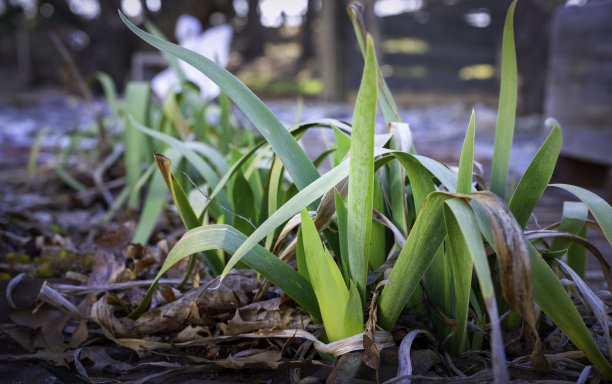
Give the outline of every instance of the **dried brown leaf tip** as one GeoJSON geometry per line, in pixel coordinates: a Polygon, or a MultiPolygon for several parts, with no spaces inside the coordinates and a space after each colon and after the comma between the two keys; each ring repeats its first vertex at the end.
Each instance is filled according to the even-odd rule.
{"type": "Polygon", "coordinates": [[[369,308],[369,317],[366,323],[363,338],[363,344],[365,352],[364,351],[363,361],[366,365],[376,371],[377,382],[378,381],[380,362],[380,347],[376,344],[375,335],[377,320],[377,307],[378,299],[380,295],[380,291],[384,285],[394,283],[389,280],[383,280],[376,285],[369,308]]]}
{"type": "Polygon", "coordinates": [[[156,163],[156,164],[162,175],[167,186],[170,191],[172,191],[172,184],[171,180],[172,178],[171,167],[171,163],[170,159],[163,155],[155,152],[153,153],[156,163]]]}

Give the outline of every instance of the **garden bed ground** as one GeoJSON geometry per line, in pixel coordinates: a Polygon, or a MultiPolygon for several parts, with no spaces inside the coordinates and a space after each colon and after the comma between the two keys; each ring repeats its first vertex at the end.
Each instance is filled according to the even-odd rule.
{"type": "MultiPolygon", "coordinates": [[[[299,340],[245,339],[216,343],[212,342],[168,353],[164,350],[139,355],[110,341],[100,327],[90,323],[85,331],[82,324],[44,306],[34,315],[27,304],[34,303],[44,276],[69,276],[68,282],[79,285],[78,278],[100,278],[119,269],[114,263],[126,263],[127,259],[112,258],[100,259],[100,254],[123,255],[130,239],[129,232],[137,218],[135,212],[122,212],[110,222],[102,221],[107,209],[98,189],[92,184],[79,194],[66,185],[48,162],[53,160],[55,148],[65,146],[69,134],[94,122],[91,108],[79,100],[52,90],[16,95],[0,100],[0,263],[4,279],[21,271],[30,272],[39,277],[23,283],[13,292],[17,307],[28,307],[21,311],[10,310],[6,301],[7,279],[0,282],[0,361],[0,382],[40,382],[72,383],[83,382],[74,369],[82,368],[91,375],[121,382],[207,383],[224,382],[286,382],[296,377],[318,379],[329,378],[333,382],[357,382],[354,376],[373,383],[373,372],[360,365],[360,355],[346,355],[334,369],[331,362],[312,360],[316,355],[302,347],[308,344],[299,340]],[[29,154],[37,133],[44,128],[51,128],[42,146],[38,169],[28,177],[26,170],[29,154]],[[53,328],[54,320],[74,331],[70,335],[53,328]],[[35,332],[23,332],[25,326],[39,330],[35,332]],[[167,373],[147,380],[148,375],[167,373]],[[75,368],[74,359],[84,364],[75,368]]],[[[457,102],[402,109],[404,120],[410,123],[417,152],[456,166],[471,107],[457,102]]],[[[432,352],[426,340],[417,339],[419,350],[412,352],[416,375],[428,375],[424,382],[445,374],[443,367],[453,366],[472,377],[456,379],[451,382],[485,382],[491,379],[490,372],[482,369],[486,366],[486,357],[467,357],[445,361],[446,357],[432,352]]],[[[511,162],[519,178],[547,134],[539,116],[518,118],[514,150],[511,162]]],[[[476,105],[476,143],[475,156],[487,175],[492,155],[495,108],[485,104],[476,105]]],[[[572,172],[571,162],[555,174],[556,181],[585,185],[599,194],[605,193],[605,186],[597,168],[572,172]]],[[[548,189],[536,211],[541,221],[530,223],[531,228],[544,227],[558,220],[563,200],[569,197],[560,191],[548,189]]],[[[151,242],[158,253],[181,236],[183,228],[176,214],[168,210],[159,224],[151,242]]],[[[348,105],[307,101],[302,112],[302,121],[323,117],[351,120],[352,111],[348,105]]],[[[561,363],[549,374],[527,369],[518,359],[510,372],[516,380],[576,380],[580,366],[563,373],[561,363]]],[[[251,329],[257,321],[273,321],[264,314],[282,312],[286,307],[295,312],[295,305],[277,300],[273,289],[252,317],[242,312],[241,326],[251,329]]],[[[310,156],[315,156],[334,137],[331,133],[322,130],[308,133],[302,142],[310,156]]],[[[381,382],[394,377],[402,354],[397,347],[382,352],[381,382]]],[[[237,285],[230,288],[231,295],[249,297],[255,289],[255,277],[242,271],[236,277],[237,285]]],[[[290,100],[273,100],[266,104],[284,121],[293,121],[297,104],[290,100]]],[[[598,263],[594,260],[588,264],[587,280],[594,289],[606,287],[598,263]]],[[[68,170],[77,180],[86,181],[92,167],[74,158],[68,170]]],[[[399,341],[406,333],[406,329],[419,327],[417,315],[403,320],[394,335],[399,341]]],[[[235,308],[216,311],[218,321],[231,323],[235,308]]],[[[611,259],[610,250],[603,238],[594,235],[592,239],[611,259]]],[[[220,331],[213,325],[206,325],[206,331],[217,337],[220,331]]],[[[552,331],[548,343],[563,350],[562,342],[555,343],[552,331]]],[[[517,359],[523,353],[520,349],[509,353],[509,359],[517,359]]],[[[138,248],[139,258],[144,260],[149,250],[138,248]]],[[[94,108],[104,110],[103,102],[95,102],[94,108]]],[[[84,141],[84,149],[95,143],[84,141]]],[[[380,131],[386,129],[382,123],[376,128],[380,131]]],[[[240,307],[251,301],[240,301],[240,307]]],[[[79,305],[92,306],[85,301],[79,305]]],[[[298,309],[296,316],[304,316],[298,309]]]]}

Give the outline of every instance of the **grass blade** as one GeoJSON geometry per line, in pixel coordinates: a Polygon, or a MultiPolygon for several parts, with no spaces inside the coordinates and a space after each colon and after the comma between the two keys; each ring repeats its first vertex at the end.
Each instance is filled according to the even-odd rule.
{"type": "MultiPolygon", "coordinates": [[[[581,245],[576,243],[569,244],[567,251],[567,263],[581,278],[585,279],[587,261],[586,248],[581,245]]],[[[586,226],[577,234],[585,239],[587,236],[587,230],[586,226]]]]}
{"type": "Polygon", "coordinates": [[[350,138],[343,132],[334,126],[332,124],[333,131],[335,136],[337,149],[334,154],[334,167],[341,163],[344,158],[348,152],[350,148],[351,142],[350,138]]]}
{"type": "Polygon", "coordinates": [[[578,197],[589,209],[599,224],[604,234],[610,245],[612,245],[612,207],[603,199],[594,193],[580,187],[564,184],[551,184],[551,186],[564,189],[578,197]]]}
{"type": "MultiPolygon", "coordinates": [[[[396,162],[392,162],[388,164],[389,172],[389,192],[391,203],[391,211],[393,222],[399,229],[404,237],[408,234],[408,219],[406,199],[405,170],[396,162]]],[[[409,125],[405,123],[390,123],[389,129],[393,137],[390,143],[390,148],[408,153],[412,145],[412,136],[409,125]]]]}
{"type": "Polygon", "coordinates": [[[164,115],[167,119],[175,128],[179,132],[181,137],[185,137],[192,133],[192,129],[187,122],[184,117],[182,113],[179,105],[177,101],[177,96],[172,88],[171,91],[166,94],[162,103],[162,110],[164,115]]]}
{"type": "MultiPolygon", "coordinates": [[[[150,86],[144,82],[129,82],[126,88],[126,104],[125,108],[126,120],[125,125],[124,140],[126,147],[125,154],[127,185],[130,190],[133,190],[141,174],[141,163],[150,153],[146,137],[136,128],[135,123],[147,125],[149,102],[151,91],[150,86]]],[[[137,208],[138,204],[138,195],[131,195],[128,203],[131,208],[137,208]]]]}
{"type": "Polygon", "coordinates": [[[490,190],[505,200],[508,177],[510,154],[513,139],[517,98],[517,71],[516,56],[514,38],[513,15],[517,0],[514,0],[511,4],[507,13],[504,28],[502,46],[502,59],[500,91],[497,122],[494,145],[494,152],[492,161],[491,180],[490,190]]]}
{"type": "Polygon", "coordinates": [[[374,165],[374,125],[376,109],[376,63],[372,38],[369,36],[367,42],[367,58],[355,106],[353,121],[353,130],[351,141],[349,183],[347,218],[347,237],[352,240],[348,243],[349,261],[349,275],[356,285],[361,297],[365,299],[365,289],[367,277],[368,258],[370,251],[370,241],[372,222],[374,165]]]}
{"type": "MultiPolygon", "coordinates": [[[[188,198],[181,185],[171,171],[171,160],[159,153],[154,155],[157,166],[161,173],[168,189],[170,192],[174,203],[177,208],[180,217],[187,230],[193,229],[202,225],[199,218],[193,210],[188,198]]],[[[215,277],[222,272],[224,265],[220,259],[214,255],[206,253],[204,255],[206,263],[210,268],[215,277]]],[[[190,267],[186,273],[184,283],[192,273],[193,262],[190,262],[190,267]]],[[[194,258],[197,256],[193,255],[190,257],[194,258]]]]}
{"type": "MultiPolygon", "coordinates": [[[[274,230],[292,217],[305,207],[318,199],[348,176],[350,159],[349,158],[322,176],[306,188],[298,193],[290,199],[254,231],[252,235],[244,242],[228,262],[224,270],[223,276],[252,248],[274,230]]],[[[381,156],[387,154],[392,154],[376,161],[375,168],[384,165],[394,157],[401,161],[404,167],[410,167],[428,169],[433,169],[437,178],[451,185],[445,185],[450,189],[456,187],[456,174],[440,164],[423,156],[415,156],[401,152],[395,152],[391,150],[382,148],[375,148],[374,156],[381,156]]],[[[420,177],[411,182],[416,184],[420,182],[432,182],[426,178],[420,177]]],[[[235,168],[236,163],[222,179],[221,184],[235,168]]]]}
{"type": "Polygon", "coordinates": [[[525,227],[535,207],[551,178],[561,149],[562,141],[562,135],[559,127],[555,125],[548,137],[539,150],[527,169],[510,200],[509,207],[521,227],[525,227]]]}
{"type": "MultiPolygon", "coordinates": [[[[375,270],[385,262],[387,257],[386,250],[387,250],[386,243],[386,233],[385,226],[381,223],[372,219],[371,233],[370,240],[371,238],[370,254],[368,260],[368,264],[371,270],[375,270]]],[[[385,205],[384,204],[384,200],[381,182],[377,174],[375,172],[374,177],[373,204],[373,208],[380,212],[384,212],[385,205]]]]}
{"type": "MultiPolygon", "coordinates": [[[[529,249],[532,265],[534,289],[534,297],[536,302],[557,327],[583,352],[595,367],[607,377],[612,379],[612,367],[598,348],[591,336],[581,316],[555,274],[541,257],[533,246],[529,243],[529,249]]],[[[607,217],[612,219],[612,215],[607,217]]]]}
{"type": "MultiPolygon", "coordinates": [[[[583,230],[588,214],[588,207],[581,202],[577,202],[565,201],[563,207],[562,220],[557,230],[560,232],[566,232],[578,234],[583,230]]],[[[558,238],[554,238],[545,256],[552,257],[561,257],[568,249],[571,245],[572,241],[568,239],[558,238]]]]}
{"type": "Polygon", "coordinates": [[[322,244],[318,232],[308,211],[305,209],[301,211],[302,232],[306,264],[312,286],[318,301],[328,341],[332,342],[354,335],[347,334],[344,325],[346,306],[349,299],[349,293],[339,270],[332,257],[322,244]]]}
{"type": "Polygon", "coordinates": [[[334,189],[335,205],[336,216],[338,231],[340,253],[339,257],[342,267],[343,276],[347,285],[350,283],[349,272],[348,249],[347,226],[347,212],[342,198],[337,189],[334,189]]]}
{"type": "MultiPolygon", "coordinates": [[[[177,59],[173,56],[164,52],[161,53],[167,61],[170,67],[172,68],[180,82],[182,84],[186,83],[188,80],[177,59]]],[[[145,21],[144,25],[151,34],[165,40],[168,38],[151,22],[145,21]]]]}
{"type": "MultiPolygon", "coordinates": [[[[280,197],[283,193],[282,188],[282,177],[284,168],[280,159],[276,156],[274,156],[274,161],[270,172],[270,176],[268,194],[268,217],[272,215],[277,210],[279,202],[280,197]]],[[[271,250],[273,245],[274,237],[274,233],[270,233],[266,239],[266,249],[271,250]]]]}
{"type": "MultiPolygon", "coordinates": [[[[291,218],[305,207],[318,199],[348,176],[349,170],[350,159],[348,159],[329,171],[303,190],[299,192],[290,199],[271,216],[255,230],[251,236],[244,242],[228,262],[221,277],[226,275],[233,266],[253,247],[275,229],[291,218]]],[[[392,151],[379,148],[375,151],[375,155],[381,155],[392,151]]],[[[379,160],[379,164],[383,164],[391,159],[388,158],[379,160]]]]}
{"type": "Polygon", "coordinates": [[[96,72],[96,78],[100,83],[102,87],[105,96],[105,100],[109,106],[112,116],[115,117],[119,115],[119,108],[118,99],[117,95],[116,88],[112,79],[108,74],[101,72],[96,72]]]}
{"type": "Polygon", "coordinates": [[[306,256],[304,248],[303,236],[301,228],[298,232],[296,250],[296,256],[297,270],[299,274],[303,277],[310,283],[310,277],[308,271],[308,267],[306,261],[306,256]]]}
{"type": "Polygon", "coordinates": [[[132,242],[146,244],[154,229],[160,213],[167,202],[167,194],[165,182],[161,174],[155,173],[149,182],[145,203],[139,218],[138,224],[136,228],[132,242]]]}
{"type": "Polygon", "coordinates": [[[181,152],[181,153],[196,169],[208,184],[215,185],[220,182],[217,174],[210,165],[185,143],[169,135],[148,128],[134,119],[129,119],[135,128],[146,134],[167,144],[171,147],[181,152]]]}
{"type": "Polygon", "coordinates": [[[249,237],[240,247],[228,262],[222,274],[222,277],[226,275],[235,264],[252,248],[261,240],[283,223],[287,221],[302,209],[317,200],[328,190],[332,188],[348,175],[349,162],[345,161],[328,172],[289,200],[282,206],[253,232],[249,237]]]}
{"type": "Polygon", "coordinates": [[[461,154],[457,182],[457,193],[470,193],[472,189],[473,165],[474,157],[475,122],[475,112],[473,108],[461,154]]]}
{"type": "Polygon", "coordinates": [[[522,229],[503,200],[492,192],[482,191],[463,196],[475,200],[484,210],[487,214],[492,231],[499,268],[503,296],[509,306],[516,312],[522,316],[527,326],[527,330],[534,343],[534,348],[531,355],[532,363],[539,369],[547,369],[548,365],[543,352],[543,347],[536,328],[533,304],[533,289],[531,265],[528,247],[529,243],[524,238],[522,229]]]}
{"type": "Polygon", "coordinates": [[[491,348],[493,359],[493,369],[496,382],[508,382],[508,375],[505,365],[505,353],[493,283],[491,278],[489,266],[476,219],[470,206],[460,199],[448,199],[445,204],[445,222],[449,238],[449,245],[451,256],[453,260],[453,269],[455,280],[455,288],[457,300],[457,318],[458,322],[457,339],[461,341],[467,319],[467,313],[469,301],[471,272],[473,263],[479,283],[482,296],[490,319],[491,329],[491,348]]]}
{"type": "Polygon", "coordinates": [[[345,333],[348,337],[364,332],[364,313],[361,300],[356,285],[351,280],[349,288],[349,295],[344,315],[343,322],[345,333]]]}
{"type": "MultiPolygon", "coordinates": [[[[140,305],[128,317],[137,319],[148,307],[158,281],[167,270],[183,258],[195,253],[217,249],[221,249],[229,253],[234,253],[242,243],[246,240],[246,236],[228,225],[206,225],[187,232],[169,253],[163,265],[140,305]]],[[[257,244],[242,258],[243,262],[267,278],[291,297],[310,314],[315,322],[321,322],[321,316],[314,292],[310,283],[297,273],[294,269],[257,244]]]]}
{"type": "Polygon", "coordinates": [[[429,195],[426,202],[420,212],[391,273],[388,279],[395,283],[384,286],[378,304],[378,314],[379,324],[385,329],[391,329],[419,282],[421,278],[431,263],[446,234],[443,213],[443,202],[450,197],[441,193],[435,192],[429,195]]]}
{"type": "Polygon", "coordinates": [[[27,176],[30,181],[36,169],[37,164],[39,155],[43,140],[51,131],[51,127],[45,127],[36,135],[35,140],[31,148],[30,154],[27,167],[27,176]]]}
{"type": "Polygon", "coordinates": [[[194,229],[202,224],[194,212],[182,187],[171,172],[171,160],[163,155],[155,153],[154,158],[157,166],[163,178],[177,208],[180,218],[187,229],[194,229]]]}
{"type": "MultiPolygon", "coordinates": [[[[455,199],[446,200],[444,213],[445,217],[445,223],[448,235],[447,248],[447,255],[449,255],[452,265],[452,269],[456,302],[456,315],[457,323],[456,336],[453,343],[453,352],[458,353],[463,352],[467,344],[467,321],[471,286],[472,266],[472,261],[470,255],[470,250],[463,235],[460,231],[459,225],[454,218],[449,218],[449,214],[456,205],[461,205],[461,208],[455,208],[464,211],[469,210],[469,206],[464,201],[455,199]]],[[[482,241],[477,237],[476,239],[480,247],[482,247],[482,241]]],[[[470,224],[475,224],[475,220],[473,223],[461,222],[466,227],[470,224]]],[[[472,230],[478,227],[471,227],[472,230]]]]}
{"type": "MultiPolygon", "coordinates": [[[[378,95],[378,101],[384,116],[387,123],[396,122],[401,122],[402,120],[397,106],[379,67],[376,64],[376,76],[378,87],[377,91],[378,95]]],[[[353,2],[347,7],[347,11],[351,19],[363,58],[367,60],[367,49],[366,47],[367,41],[365,25],[363,18],[362,6],[358,2],[353,2]]]]}
{"type": "Polygon", "coordinates": [[[414,158],[432,174],[436,178],[451,192],[455,192],[457,185],[457,174],[452,171],[447,167],[437,161],[427,157],[418,155],[414,155],[414,158]]]}
{"type": "Polygon", "coordinates": [[[147,33],[138,28],[119,12],[121,18],[128,28],[145,41],[159,49],[176,57],[192,65],[216,83],[245,114],[271,145],[274,151],[284,163],[299,189],[304,188],[320,176],[318,172],[303,150],[283,125],[258,97],[234,76],[216,63],[196,53],[147,33]]]}

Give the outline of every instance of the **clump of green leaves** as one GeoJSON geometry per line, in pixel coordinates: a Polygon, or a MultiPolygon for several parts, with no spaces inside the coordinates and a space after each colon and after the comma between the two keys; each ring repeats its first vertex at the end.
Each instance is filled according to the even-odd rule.
{"type": "MultiPolygon", "coordinates": [[[[287,129],[251,91],[216,63],[137,28],[122,16],[129,29],[152,45],[193,65],[218,84],[253,123],[264,138],[237,160],[218,182],[210,197],[224,204],[222,194],[232,177],[250,180],[253,162],[270,154],[273,159],[261,172],[271,189],[244,204],[253,208],[249,215],[256,228],[245,229],[237,220],[230,226],[213,215],[213,204],[207,203],[198,216],[185,213],[189,202],[182,196],[168,164],[164,166],[164,177],[188,231],[170,252],[155,281],[180,259],[202,251],[221,250],[232,254],[220,276],[221,280],[239,261],[260,272],[309,312],[314,322],[324,322],[327,340],[337,340],[363,332],[364,308],[382,260],[400,250],[378,301],[378,325],[390,331],[409,300],[419,301],[421,279],[431,307],[455,321],[455,327],[432,319],[442,347],[454,353],[482,349],[482,333],[468,330],[469,321],[481,327],[490,323],[490,347],[496,382],[509,381],[499,311],[512,310],[509,323],[522,324],[533,351],[531,358],[535,368],[545,369],[548,365],[537,329],[534,301],[605,376],[612,378],[612,367],[597,346],[585,324],[553,269],[567,253],[573,278],[580,281],[585,259],[576,252],[575,243],[592,248],[584,236],[587,209],[594,216],[596,225],[612,244],[612,207],[595,194],[578,187],[562,184],[552,185],[573,193],[582,203],[566,204],[559,227],[542,233],[524,231],[535,205],[548,185],[560,150],[562,137],[558,123],[550,121],[552,129],[516,188],[507,195],[508,163],[513,134],[517,84],[513,29],[514,1],[509,8],[504,29],[502,75],[491,190],[481,182],[473,183],[473,159],[476,116],[472,113],[462,151],[458,174],[431,158],[419,156],[409,139],[409,128],[403,124],[375,58],[374,45],[364,30],[359,8],[353,4],[349,9],[366,63],[355,107],[352,127],[328,120],[287,129]],[[334,167],[322,176],[295,140],[310,126],[330,126],[336,134],[337,146],[323,156],[332,155],[334,167]],[[281,226],[285,225],[278,242],[284,257],[296,253],[297,271],[271,253],[273,238],[281,226]],[[374,118],[377,102],[391,127],[389,135],[374,135],[374,118]],[[297,222],[302,224],[293,241],[282,242],[297,222]],[[541,241],[544,236],[555,238],[551,244],[541,241]],[[283,168],[289,173],[287,178],[280,177],[283,168]],[[267,210],[257,203],[267,202],[267,210]]],[[[153,283],[142,303],[129,315],[134,318],[145,311],[156,288],[153,283]]],[[[170,149],[184,150],[187,146],[184,142],[167,140],[170,149]]],[[[155,132],[139,126],[139,130],[155,137],[155,132]]]]}

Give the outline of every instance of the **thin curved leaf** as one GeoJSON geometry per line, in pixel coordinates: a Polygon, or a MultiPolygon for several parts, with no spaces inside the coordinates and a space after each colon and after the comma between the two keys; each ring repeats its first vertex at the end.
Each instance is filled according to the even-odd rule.
{"type": "Polygon", "coordinates": [[[513,16],[517,0],[514,0],[509,7],[505,21],[502,44],[502,58],[500,91],[497,122],[494,145],[494,152],[492,162],[490,189],[505,201],[506,195],[510,155],[513,140],[517,99],[517,70],[515,46],[514,39],[513,16]]]}
{"type": "Polygon", "coordinates": [[[320,176],[318,172],[303,150],[279,120],[258,97],[233,75],[213,61],[178,45],[170,43],[143,31],[137,27],[119,12],[121,18],[127,27],[139,37],[155,47],[176,57],[195,67],[219,86],[245,114],[270,144],[276,153],[285,165],[299,189],[303,189],[320,176]]]}
{"type": "MultiPolygon", "coordinates": [[[[230,226],[217,224],[198,227],[187,232],[171,250],[140,305],[128,317],[137,318],[146,310],[149,305],[158,281],[167,270],[182,259],[195,253],[217,249],[221,249],[229,253],[234,253],[242,243],[246,240],[246,236],[230,226]]],[[[261,246],[255,245],[242,259],[241,261],[267,278],[291,297],[310,314],[314,321],[321,322],[321,316],[314,292],[309,282],[301,276],[292,268],[261,246]]]]}
{"type": "Polygon", "coordinates": [[[521,227],[525,227],[535,207],[551,178],[561,149],[562,141],[562,135],[558,125],[554,125],[552,130],[548,137],[539,150],[527,169],[510,200],[509,207],[521,227]]]}
{"type": "Polygon", "coordinates": [[[365,299],[365,292],[372,223],[373,193],[374,161],[374,125],[376,109],[376,62],[372,37],[368,35],[366,62],[355,106],[353,121],[353,132],[351,138],[349,185],[347,212],[347,237],[352,240],[348,242],[349,264],[349,276],[355,283],[362,298],[365,299]]]}
{"type": "Polygon", "coordinates": [[[601,372],[608,378],[612,378],[612,366],[606,359],[596,345],[574,304],[561,284],[558,278],[531,244],[528,243],[532,267],[534,290],[534,297],[536,302],[557,327],[578,347],[597,368],[601,372]]]}
{"type": "MultiPolygon", "coordinates": [[[[141,162],[150,155],[146,138],[143,134],[136,129],[134,122],[143,124],[147,124],[149,109],[149,102],[151,91],[150,86],[144,82],[132,82],[128,83],[126,87],[125,104],[125,115],[131,117],[125,122],[124,141],[126,146],[125,155],[125,160],[127,183],[128,189],[133,190],[141,174],[141,162]]],[[[138,197],[134,194],[130,196],[128,203],[131,208],[137,208],[138,204],[138,197]]]]}
{"type": "Polygon", "coordinates": [[[470,193],[472,189],[473,165],[474,157],[475,122],[475,112],[473,108],[467,132],[465,137],[460,159],[457,186],[457,193],[470,193]]]}
{"type": "Polygon", "coordinates": [[[184,142],[164,133],[148,128],[131,117],[130,122],[139,130],[144,133],[159,140],[180,151],[185,158],[193,165],[208,184],[214,185],[219,182],[219,178],[217,174],[206,161],[199,156],[184,142]]]}
{"type": "MultiPolygon", "coordinates": [[[[184,225],[187,230],[193,229],[203,224],[195,213],[183,188],[171,171],[171,160],[165,156],[160,154],[154,154],[156,164],[159,170],[162,175],[167,187],[171,194],[174,203],[178,211],[180,217],[184,225]]],[[[222,260],[214,255],[208,253],[204,253],[204,257],[207,264],[215,276],[221,273],[224,266],[222,260]]],[[[185,277],[182,284],[185,283],[191,274],[195,260],[196,255],[192,255],[185,277]]]]}
{"type": "MultiPolygon", "coordinates": [[[[588,208],[584,203],[580,202],[566,201],[563,205],[563,209],[562,218],[559,227],[557,228],[558,232],[567,232],[575,234],[579,234],[583,229],[589,213],[588,208]]],[[[552,241],[546,256],[553,257],[560,257],[565,253],[572,244],[571,240],[562,238],[554,238],[552,241]]]]}
{"type": "Polygon", "coordinates": [[[391,329],[405,305],[432,261],[446,234],[443,212],[443,202],[451,197],[439,192],[433,192],[428,197],[416,220],[412,229],[409,234],[405,244],[388,279],[394,282],[384,286],[378,304],[378,314],[379,324],[385,329],[391,329]]]}
{"type": "Polygon", "coordinates": [[[444,214],[449,240],[449,249],[453,263],[453,271],[455,282],[455,290],[457,298],[457,338],[461,340],[466,331],[467,314],[469,303],[472,264],[473,263],[480,286],[480,290],[490,319],[491,329],[491,348],[493,359],[493,369],[496,382],[508,382],[508,375],[505,365],[505,352],[493,282],[490,273],[489,263],[485,252],[477,222],[471,207],[464,201],[457,198],[446,200],[444,214]]]}
{"type": "MultiPolygon", "coordinates": [[[[378,101],[384,116],[387,123],[396,122],[401,122],[402,120],[397,106],[380,69],[377,64],[376,68],[376,72],[378,88],[378,101]]],[[[367,37],[363,15],[361,4],[353,2],[347,7],[347,11],[351,19],[358,42],[364,59],[367,57],[367,50],[366,45],[367,37]]]]}
{"type": "Polygon", "coordinates": [[[96,78],[100,83],[102,87],[105,96],[105,100],[107,103],[113,116],[119,116],[119,109],[117,93],[115,85],[111,77],[107,74],[103,72],[96,72],[96,78]]]}
{"type": "MultiPolygon", "coordinates": [[[[348,176],[350,158],[329,171],[303,190],[299,192],[289,200],[255,230],[234,254],[227,264],[222,277],[237,263],[244,254],[271,232],[288,220],[305,207],[318,199],[348,176]]],[[[400,161],[405,166],[418,166],[426,168],[429,166],[435,171],[434,175],[445,182],[454,184],[446,188],[454,188],[456,184],[456,175],[447,168],[432,160],[422,156],[415,156],[405,153],[375,147],[374,152],[375,157],[387,154],[393,155],[376,160],[375,169],[390,161],[394,157],[400,161]]],[[[421,178],[417,178],[413,182],[418,183],[421,178]]]]}
{"type": "Polygon", "coordinates": [[[363,323],[361,323],[361,329],[354,333],[348,334],[345,325],[345,316],[346,306],[349,299],[349,292],[341,274],[331,255],[323,245],[318,232],[308,211],[304,208],[301,212],[301,231],[303,238],[305,257],[309,277],[319,305],[327,337],[330,342],[340,340],[363,331],[363,323]]]}
{"type": "Polygon", "coordinates": [[[564,189],[573,194],[586,204],[589,209],[599,224],[604,234],[610,245],[612,245],[612,207],[603,199],[594,193],[583,188],[571,185],[563,184],[551,184],[550,186],[564,189]]]}

